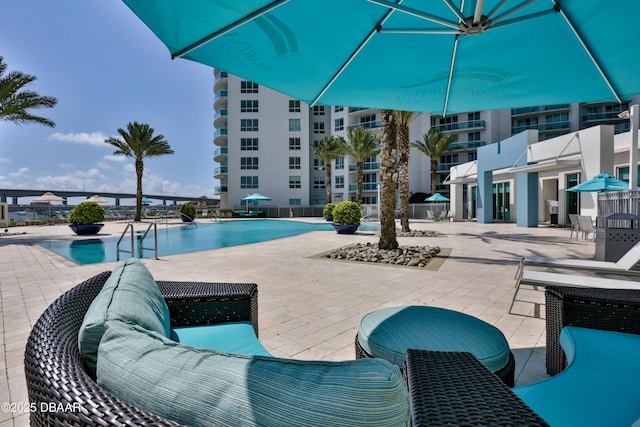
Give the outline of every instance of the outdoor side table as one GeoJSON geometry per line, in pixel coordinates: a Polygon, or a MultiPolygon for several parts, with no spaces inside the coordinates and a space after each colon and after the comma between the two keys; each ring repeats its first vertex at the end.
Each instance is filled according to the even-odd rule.
{"type": "Polygon", "coordinates": [[[405,371],[409,393],[415,397],[413,401],[419,403],[412,406],[412,426],[515,426],[540,427],[549,425],[469,352],[441,352],[409,349],[406,355],[405,371]]]}
{"type": "Polygon", "coordinates": [[[387,308],[371,312],[364,316],[360,323],[355,342],[356,358],[377,357],[387,360],[401,367],[404,366],[406,349],[412,349],[455,352],[470,352],[491,371],[495,373],[508,387],[513,387],[514,381],[515,360],[505,337],[499,329],[475,317],[459,312],[441,308],[425,306],[402,306],[387,308]]]}

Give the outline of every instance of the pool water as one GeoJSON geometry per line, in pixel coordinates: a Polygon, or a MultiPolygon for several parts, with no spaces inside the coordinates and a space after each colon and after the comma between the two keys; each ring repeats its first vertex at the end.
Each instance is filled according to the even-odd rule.
{"type": "MultiPolygon", "coordinates": [[[[162,228],[159,224],[157,233],[158,239],[158,256],[165,256],[246,244],[260,242],[292,236],[312,231],[333,231],[330,223],[315,224],[297,221],[275,220],[247,220],[227,221],[220,223],[199,223],[180,227],[162,228]]],[[[64,257],[79,264],[90,264],[116,261],[116,246],[119,236],[110,238],[93,238],[78,240],[44,242],[40,245],[51,250],[64,257]]],[[[359,231],[379,231],[379,225],[374,223],[364,223],[360,225],[359,231]]],[[[130,237],[126,236],[122,241],[120,245],[121,250],[130,250],[130,237]]],[[[146,248],[153,246],[152,230],[143,243],[146,248]]],[[[153,250],[144,250],[143,257],[148,258],[153,257],[153,250]]],[[[126,259],[132,255],[121,252],[121,259],[126,259]]],[[[135,245],[136,256],[140,257],[137,241],[135,245]]]]}

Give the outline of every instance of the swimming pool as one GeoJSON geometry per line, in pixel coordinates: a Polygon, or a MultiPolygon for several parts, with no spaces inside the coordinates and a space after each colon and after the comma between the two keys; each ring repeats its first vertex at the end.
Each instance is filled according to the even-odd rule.
{"type": "MultiPolygon", "coordinates": [[[[330,223],[315,224],[297,221],[275,220],[247,220],[227,221],[220,223],[199,223],[182,227],[162,228],[158,227],[158,250],[159,256],[165,256],[266,241],[281,238],[293,236],[312,231],[333,231],[330,223]]],[[[76,240],[42,242],[41,246],[51,250],[64,257],[79,264],[89,264],[116,261],[116,245],[119,237],[111,238],[95,238],[76,240]]],[[[374,223],[361,224],[360,230],[367,231],[379,231],[379,225],[374,223]]],[[[126,237],[120,244],[121,249],[130,249],[130,241],[126,237]]],[[[149,247],[153,245],[151,235],[145,239],[144,246],[149,247]]],[[[153,257],[153,251],[144,250],[144,258],[153,257]]],[[[123,252],[120,259],[126,259],[131,255],[123,252]]]]}

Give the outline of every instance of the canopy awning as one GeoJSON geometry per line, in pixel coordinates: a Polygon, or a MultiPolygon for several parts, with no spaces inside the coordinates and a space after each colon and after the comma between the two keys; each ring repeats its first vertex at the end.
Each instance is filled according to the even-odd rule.
{"type": "Polygon", "coordinates": [[[571,168],[576,167],[581,165],[580,159],[554,159],[552,160],[529,164],[524,166],[518,166],[510,168],[508,172],[516,173],[527,172],[540,172],[558,170],[571,168]]]}

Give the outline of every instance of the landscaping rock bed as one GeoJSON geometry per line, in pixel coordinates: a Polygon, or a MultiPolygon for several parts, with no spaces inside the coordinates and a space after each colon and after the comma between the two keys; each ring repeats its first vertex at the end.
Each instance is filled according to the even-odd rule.
{"type": "Polygon", "coordinates": [[[358,245],[337,249],[324,256],[327,258],[350,261],[367,262],[394,265],[399,265],[415,267],[425,267],[431,259],[438,255],[441,251],[440,247],[416,246],[408,246],[400,247],[395,250],[383,250],[379,249],[377,244],[368,243],[364,244],[359,243],[358,245]]]}
{"type": "Polygon", "coordinates": [[[436,231],[430,230],[412,230],[408,232],[404,232],[399,230],[396,230],[396,236],[399,237],[438,237],[438,233],[436,231]]]}

